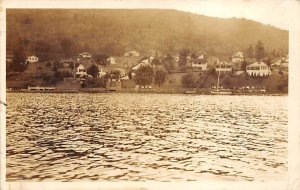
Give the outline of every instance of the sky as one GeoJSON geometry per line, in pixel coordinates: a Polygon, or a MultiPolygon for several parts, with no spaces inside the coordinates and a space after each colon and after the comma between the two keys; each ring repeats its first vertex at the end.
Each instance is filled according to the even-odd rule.
{"type": "Polygon", "coordinates": [[[299,17],[300,19],[300,2],[296,0],[150,0],[76,0],[4,0],[4,4],[8,7],[15,8],[13,7],[30,8],[74,8],[150,8],[171,9],[175,9],[199,14],[209,16],[223,18],[230,18],[234,17],[239,18],[245,18],[274,26],[279,28],[288,30],[291,27],[300,26],[299,17]]]}

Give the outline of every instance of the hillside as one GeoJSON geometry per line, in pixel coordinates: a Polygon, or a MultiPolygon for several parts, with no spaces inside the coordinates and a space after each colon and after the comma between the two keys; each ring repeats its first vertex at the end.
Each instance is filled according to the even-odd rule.
{"type": "Polygon", "coordinates": [[[155,49],[163,53],[175,53],[182,48],[188,48],[192,50],[196,50],[200,49],[205,50],[212,55],[225,56],[231,55],[234,51],[246,49],[250,44],[254,45],[258,40],[262,40],[266,50],[270,52],[274,49],[287,52],[288,48],[288,32],[286,31],[245,19],[223,19],[210,17],[178,11],[172,10],[152,10],[150,9],[128,10],[19,10],[7,10],[7,46],[10,51],[21,45],[26,50],[26,54],[34,54],[51,58],[70,57],[74,56],[81,51],[87,51],[93,54],[101,53],[105,53],[109,55],[118,55],[123,54],[126,49],[134,49],[142,53],[150,49],[155,49]]]}

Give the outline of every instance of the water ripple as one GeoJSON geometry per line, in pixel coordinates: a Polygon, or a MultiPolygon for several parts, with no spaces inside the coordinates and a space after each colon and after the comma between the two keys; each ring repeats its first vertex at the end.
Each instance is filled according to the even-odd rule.
{"type": "Polygon", "coordinates": [[[8,94],[7,123],[7,180],[33,180],[37,181],[48,180],[73,181],[80,180],[103,180],[118,181],[123,180],[144,181],[148,180],[165,181],[187,180],[191,181],[203,179],[203,177],[214,177],[232,180],[257,180],[280,179],[287,174],[287,97],[225,96],[197,96],[142,94],[13,94],[8,94]]]}

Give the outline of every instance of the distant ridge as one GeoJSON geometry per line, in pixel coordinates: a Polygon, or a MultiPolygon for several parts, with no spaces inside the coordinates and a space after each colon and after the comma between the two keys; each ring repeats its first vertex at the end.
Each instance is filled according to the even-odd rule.
{"type": "Polygon", "coordinates": [[[66,54],[72,56],[76,55],[79,51],[87,51],[94,54],[99,53],[105,53],[111,55],[122,55],[126,49],[134,49],[144,54],[147,50],[154,49],[162,53],[175,53],[184,47],[193,50],[205,50],[209,53],[226,57],[232,54],[232,52],[246,49],[250,44],[255,45],[258,40],[262,41],[266,50],[270,52],[274,49],[288,52],[288,31],[259,23],[251,20],[232,18],[228,19],[211,17],[174,10],[148,9],[123,9],[117,10],[109,9],[87,10],[25,10],[9,9],[7,12],[7,47],[12,50],[22,43],[28,54],[39,54],[43,53],[55,57],[61,55],[66,56],[61,47],[61,43],[65,38],[72,42],[70,43],[71,51],[66,54]]]}

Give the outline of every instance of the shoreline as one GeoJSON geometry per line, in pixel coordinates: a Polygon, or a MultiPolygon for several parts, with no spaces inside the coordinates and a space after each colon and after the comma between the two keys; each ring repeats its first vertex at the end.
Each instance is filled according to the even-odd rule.
{"type": "Polygon", "coordinates": [[[232,94],[222,95],[211,94],[210,91],[202,91],[190,93],[188,93],[184,91],[174,91],[154,90],[144,90],[146,89],[140,90],[126,90],[114,91],[110,91],[106,89],[88,89],[68,90],[45,90],[41,91],[33,90],[21,89],[23,90],[7,90],[6,93],[45,93],[66,94],[70,93],[70,94],[91,93],[107,94],[111,93],[120,94],[126,93],[139,94],[172,94],[193,95],[202,95],[223,96],[288,96],[288,93],[265,92],[234,92],[233,90],[232,94]]]}

